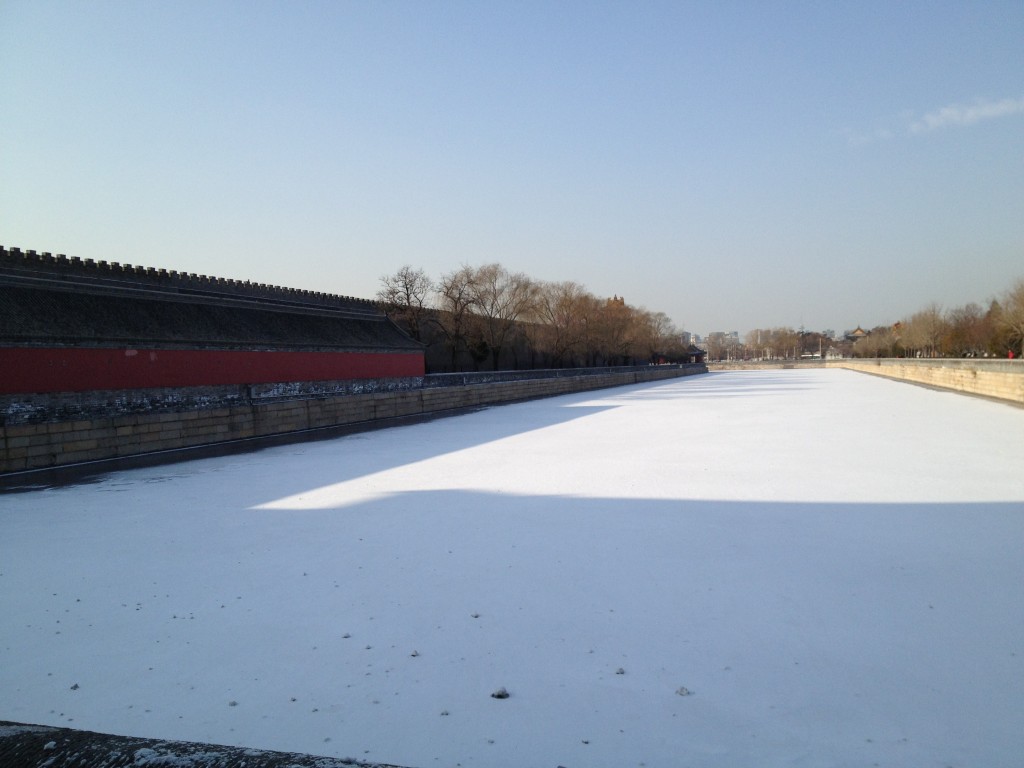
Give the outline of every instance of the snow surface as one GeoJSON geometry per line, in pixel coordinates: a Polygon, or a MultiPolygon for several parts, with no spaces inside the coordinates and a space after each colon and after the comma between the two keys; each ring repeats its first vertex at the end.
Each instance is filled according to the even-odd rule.
{"type": "Polygon", "coordinates": [[[93,483],[0,496],[0,719],[111,732],[427,766],[1021,766],[1024,731],[1024,409],[838,370],[723,373],[511,405],[432,422],[232,456],[108,474],[93,483]]]}

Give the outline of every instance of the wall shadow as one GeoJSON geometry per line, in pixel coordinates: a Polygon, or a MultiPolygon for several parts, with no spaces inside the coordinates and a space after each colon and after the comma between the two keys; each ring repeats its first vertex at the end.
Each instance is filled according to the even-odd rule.
{"type": "MultiPolygon", "coordinates": [[[[462,418],[497,408],[518,408],[515,420],[478,420],[464,430],[443,430],[438,434],[408,436],[415,449],[409,461],[416,461],[453,451],[460,450],[518,434],[557,425],[614,407],[606,404],[589,406],[581,404],[595,399],[595,393],[608,391],[619,397],[623,390],[648,388],[665,382],[647,382],[603,390],[594,390],[522,402],[457,409],[436,413],[400,417],[206,445],[176,450],[0,475],[0,495],[99,482],[116,473],[141,469],[166,467],[166,476],[178,477],[202,470],[202,460],[248,455],[257,460],[266,452],[306,444],[326,443],[336,439],[400,428],[409,429],[421,428],[435,421],[462,418]]],[[[343,467],[339,467],[340,477],[330,482],[351,479],[343,467]]],[[[387,463],[386,458],[382,465],[372,471],[379,471],[400,465],[387,463]]],[[[408,441],[404,453],[408,457],[408,441]]]]}
{"type": "Polygon", "coordinates": [[[172,520],[157,512],[135,521],[129,550],[101,511],[73,537],[40,535],[17,526],[4,570],[26,608],[4,642],[23,670],[22,690],[39,690],[53,664],[92,668],[87,685],[70,694],[64,681],[39,700],[41,712],[116,702],[112,721],[89,727],[166,738],[190,738],[201,730],[211,741],[287,751],[367,750],[389,762],[425,766],[443,745],[444,764],[488,764],[489,737],[523,747],[519,763],[585,764],[598,747],[602,765],[672,765],[682,754],[691,765],[756,765],[795,755],[813,755],[825,762],[936,764],[962,753],[975,765],[1011,765],[1019,753],[1024,655],[1020,630],[1024,501],[956,504],[731,501],[502,494],[473,491],[416,491],[301,511],[272,509],[244,489],[172,520]],[[158,616],[160,663],[140,676],[109,674],[69,644],[57,660],[37,640],[57,615],[63,632],[116,638],[116,663],[145,658],[158,646],[139,641],[158,616]],[[243,707],[271,719],[225,720],[225,687],[256,672],[264,684],[248,688],[243,707]],[[158,729],[142,715],[150,709],[183,715],[158,729]],[[86,576],[93,585],[86,616],[74,601],[86,576]],[[325,746],[319,717],[311,707],[337,715],[325,746]],[[488,694],[500,684],[513,691],[510,701],[492,707],[488,694]],[[183,670],[196,670],[194,694],[178,685],[183,670]],[[195,610],[195,622],[166,618],[181,609],[195,610]]]}

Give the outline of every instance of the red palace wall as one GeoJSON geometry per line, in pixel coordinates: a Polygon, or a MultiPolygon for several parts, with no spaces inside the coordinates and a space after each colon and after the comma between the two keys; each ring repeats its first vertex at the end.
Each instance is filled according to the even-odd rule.
{"type": "Polygon", "coordinates": [[[425,371],[423,353],[392,353],[186,350],[131,348],[0,348],[0,394],[71,392],[172,387],[205,386],[423,376],[425,371]]]}

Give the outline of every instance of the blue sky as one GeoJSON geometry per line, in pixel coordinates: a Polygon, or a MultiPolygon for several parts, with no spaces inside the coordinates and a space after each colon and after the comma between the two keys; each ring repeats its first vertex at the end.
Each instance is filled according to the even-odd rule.
{"type": "Polygon", "coordinates": [[[893,322],[933,302],[949,307],[996,298],[1024,273],[1024,2],[281,2],[1,2],[0,10],[0,241],[4,245],[372,298],[381,276],[409,263],[436,277],[461,265],[497,261],[542,280],[577,280],[594,292],[667,313],[681,328],[701,333],[785,325],[838,330],[893,322]]]}

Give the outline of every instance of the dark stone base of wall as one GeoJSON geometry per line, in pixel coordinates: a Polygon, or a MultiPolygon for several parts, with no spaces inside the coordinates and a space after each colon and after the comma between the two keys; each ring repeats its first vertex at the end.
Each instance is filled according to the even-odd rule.
{"type": "Polygon", "coordinates": [[[313,756],[304,754],[275,752],[245,748],[120,736],[63,728],[0,721],[0,764],[8,768],[127,768],[131,766],[178,766],[182,768],[354,768],[396,768],[380,764],[313,756]]]}
{"type": "Polygon", "coordinates": [[[704,365],[653,366],[567,375],[561,370],[542,377],[501,379],[493,374],[482,374],[479,383],[464,375],[439,384],[419,378],[359,384],[360,390],[333,390],[323,385],[305,389],[297,384],[254,388],[199,388],[86,393],[78,395],[14,396],[3,400],[4,423],[0,427],[0,474],[157,453],[228,442],[406,417],[423,416],[465,409],[703,373],[708,370],[704,365]]]}

